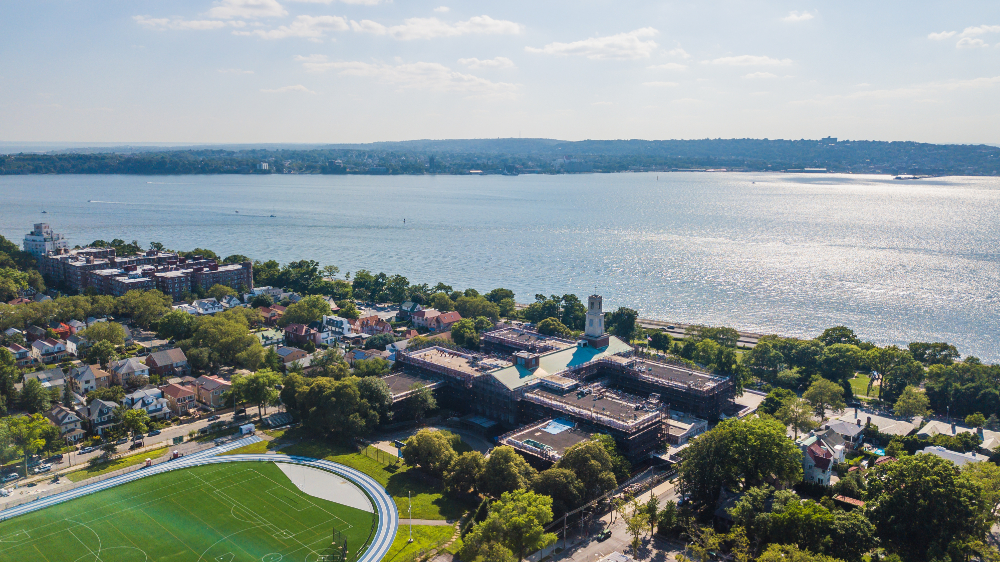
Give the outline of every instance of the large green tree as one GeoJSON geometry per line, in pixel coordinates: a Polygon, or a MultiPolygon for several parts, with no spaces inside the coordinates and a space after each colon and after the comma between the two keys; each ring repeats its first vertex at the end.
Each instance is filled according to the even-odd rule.
{"type": "Polygon", "coordinates": [[[552,508],[555,517],[560,517],[565,513],[582,505],[585,491],[585,487],[573,471],[562,468],[554,467],[538,473],[531,486],[533,491],[539,494],[551,497],[553,501],[552,508]]]}
{"type": "Polygon", "coordinates": [[[522,489],[503,493],[500,499],[492,504],[486,519],[475,525],[463,541],[462,558],[471,561],[481,554],[483,549],[491,543],[499,544],[508,549],[520,560],[530,553],[555,542],[557,536],[545,532],[544,527],[553,520],[552,498],[522,489]]]}
{"type": "Polygon", "coordinates": [[[679,482],[681,491],[699,503],[710,503],[716,500],[722,487],[738,491],[766,483],[783,484],[798,482],[802,478],[801,451],[785,434],[785,426],[777,420],[764,418],[753,418],[748,420],[730,419],[721,422],[712,430],[690,443],[683,453],[679,473],[679,482]]]}
{"type": "Polygon", "coordinates": [[[803,398],[811,404],[815,412],[821,419],[825,419],[827,411],[838,411],[843,410],[846,406],[844,399],[844,394],[843,387],[834,382],[820,377],[815,380],[803,394],[803,398]]]}
{"type": "Polygon", "coordinates": [[[590,501],[614,489],[617,485],[612,458],[601,443],[591,440],[571,446],[556,464],[556,468],[567,469],[574,473],[583,486],[584,499],[590,501]]]}
{"type": "Polygon", "coordinates": [[[511,446],[501,446],[493,449],[485,464],[479,480],[478,487],[480,491],[494,497],[499,497],[504,493],[527,488],[534,479],[536,472],[511,446]]]}
{"type": "Polygon", "coordinates": [[[324,297],[316,295],[312,295],[303,298],[299,301],[288,306],[278,322],[279,326],[283,327],[293,323],[308,325],[313,322],[321,320],[324,315],[330,315],[332,310],[329,303],[324,297]]]}
{"type": "Polygon", "coordinates": [[[457,456],[453,447],[451,437],[445,432],[428,429],[423,429],[407,439],[401,452],[406,463],[413,466],[417,466],[426,472],[439,477],[443,477],[457,456]]]}

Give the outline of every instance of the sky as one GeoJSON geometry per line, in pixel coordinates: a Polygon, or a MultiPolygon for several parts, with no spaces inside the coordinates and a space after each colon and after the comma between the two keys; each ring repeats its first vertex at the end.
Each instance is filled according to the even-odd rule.
{"type": "Polygon", "coordinates": [[[1000,1],[906,1],[719,0],[685,1],[508,0],[500,2],[349,0],[33,0],[0,3],[0,142],[330,143],[449,138],[539,137],[565,139],[823,138],[1000,144],[1000,1]]]}

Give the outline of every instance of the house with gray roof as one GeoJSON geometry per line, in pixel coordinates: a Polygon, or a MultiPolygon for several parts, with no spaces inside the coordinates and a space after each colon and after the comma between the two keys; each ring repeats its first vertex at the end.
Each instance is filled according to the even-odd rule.
{"type": "Polygon", "coordinates": [[[151,419],[163,419],[168,417],[171,411],[169,401],[164,398],[162,391],[158,388],[149,386],[126,395],[123,401],[124,405],[132,409],[140,410],[145,410],[151,419]]]}
{"type": "Polygon", "coordinates": [[[974,452],[964,453],[960,453],[938,446],[929,446],[918,452],[918,454],[931,454],[947,460],[951,461],[960,467],[970,463],[981,462],[988,460],[987,456],[974,452]]]}
{"type": "Polygon", "coordinates": [[[119,405],[113,402],[100,399],[95,399],[87,406],[82,407],[79,412],[83,418],[86,418],[89,422],[91,434],[101,436],[105,430],[115,425],[114,412],[119,405]]]}
{"type": "Polygon", "coordinates": [[[107,371],[115,378],[115,382],[121,384],[128,379],[137,376],[149,376],[150,370],[148,366],[138,359],[133,357],[114,361],[109,364],[107,371]]]}

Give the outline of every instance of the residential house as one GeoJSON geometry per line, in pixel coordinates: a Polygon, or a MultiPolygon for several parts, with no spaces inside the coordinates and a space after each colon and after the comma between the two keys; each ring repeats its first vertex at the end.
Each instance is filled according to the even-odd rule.
{"type": "Polygon", "coordinates": [[[197,400],[201,403],[212,408],[218,408],[224,406],[224,399],[223,394],[231,388],[231,384],[220,377],[212,375],[205,375],[196,379],[194,387],[197,400]]]}
{"type": "Polygon", "coordinates": [[[362,360],[366,360],[380,355],[378,351],[374,350],[352,349],[345,354],[345,360],[351,365],[353,365],[355,361],[362,360]]]}
{"type": "Polygon", "coordinates": [[[258,310],[260,311],[263,321],[267,325],[276,325],[278,321],[285,312],[286,307],[278,305],[273,305],[268,307],[259,307],[258,310]]]}
{"type": "Polygon", "coordinates": [[[861,444],[865,428],[859,419],[855,423],[839,420],[833,420],[828,423],[824,424],[824,428],[832,431],[838,435],[844,441],[845,447],[849,451],[853,450],[861,444]]]}
{"type": "Polygon", "coordinates": [[[274,303],[281,301],[282,289],[266,286],[264,287],[257,287],[243,295],[244,302],[249,304],[254,297],[261,295],[266,295],[270,297],[274,303]]]}
{"type": "Polygon", "coordinates": [[[186,303],[183,303],[179,305],[172,306],[172,310],[179,310],[187,313],[191,315],[198,315],[198,309],[195,307],[186,303]]]}
{"type": "Polygon", "coordinates": [[[959,467],[963,466],[970,463],[982,462],[988,460],[988,455],[978,454],[974,451],[966,453],[959,453],[940,446],[928,446],[917,453],[931,454],[947,460],[951,461],[959,467]]]}
{"type": "Polygon", "coordinates": [[[105,430],[115,425],[114,416],[114,410],[119,406],[116,403],[100,399],[95,399],[87,406],[81,408],[78,412],[81,416],[89,421],[90,429],[91,434],[101,436],[105,430]]]}
{"type": "Polygon", "coordinates": [[[225,310],[225,307],[215,298],[196,299],[191,305],[196,309],[198,315],[211,315],[225,310]]]}
{"type": "Polygon", "coordinates": [[[281,344],[284,342],[284,333],[280,330],[271,328],[273,329],[267,329],[254,333],[264,347],[268,347],[281,344]]]}
{"type": "Polygon", "coordinates": [[[35,340],[31,344],[31,353],[36,360],[45,364],[49,364],[59,362],[67,353],[66,345],[64,341],[48,338],[35,340]]]}
{"type": "Polygon", "coordinates": [[[456,311],[439,314],[428,321],[428,328],[434,331],[443,331],[450,330],[451,326],[462,319],[461,315],[456,311]]]}
{"type": "Polygon", "coordinates": [[[28,327],[25,334],[26,342],[29,343],[40,339],[44,339],[48,337],[48,332],[43,328],[33,325],[28,327]]]}
{"type": "Polygon", "coordinates": [[[302,324],[293,323],[285,326],[284,331],[285,340],[287,344],[301,345],[311,341],[314,345],[318,345],[322,342],[318,331],[302,324]]]}
{"type": "Polygon", "coordinates": [[[108,318],[104,318],[88,317],[86,320],[86,326],[89,327],[95,325],[93,324],[104,322],[108,322],[108,318]]]}
{"type": "Polygon", "coordinates": [[[341,337],[352,333],[353,327],[349,319],[336,316],[328,316],[323,316],[322,323],[326,326],[327,330],[331,333],[331,337],[341,337]]]}
{"type": "Polygon", "coordinates": [[[220,299],[219,301],[222,306],[228,308],[241,307],[245,305],[236,297],[231,295],[227,295],[220,299]]]}
{"type": "Polygon", "coordinates": [[[97,378],[94,371],[95,369],[99,370],[99,366],[95,365],[82,365],[71,369],[68,378],[73,391],[83,394],[93,391],[97,389],[97,378]]]}
{"type": "Polygon", "coordinates": [[[52,299],[51,297],[42,293],[36,293],[33,298],[35,302],[42,302],[51,301],[52,299]]]}
{"type": "Polygon", "coordinates": [[[58,339],[64,340],[72,334],[71,328],[66,324],[61,322],[55,321],[51,321],[48,326],[56,335],[58,339]]]}
{"type": "Polygon", "coordinates": [[[89,365],[95,379],[96,388],[107,388],[112,385],[116,377],[111,373],[101,368],[99,364],[89,365]]]}
{"type": "Polygon", "coordinates": [[[24,297],[19,297],[7,302],[8,305],[15,306],[34,302],[32,299],[24,297]]]}
{"type": "Polygon", "coordinates": [[[57,388],[61,391],[66,383],[66,376],[60,367],[55,367],[51,369],[24,374],[24,382],[31,380],[37,380],[44,388],[57,388]]]}
{"type": "Polygon", "coordinates": [[[188,412],[197,408],[195,393],[192,387],[171,383],[164,386],[160,387],[164,398],[168,401],[168,406],[175,416],[180,416],[187,415],[188,412]]]}
{"type": "Polygon", "coordinates": [[[812,431],[808,434],[801,437],[796,443],[803,452],[803,481],[808,482],[829,485],[834,463],[841,463],[845,461],[845,441],[833,429],[826,429],[822,431],[812,431]]]}
{"type": "Polygon", "coordinates": [[[12,327],[7,329],[3,331],[4,336],[8,338],[18,336],[24,337],[24,333],[20,330],[12,327]]]}
{"type": "Polygon", "coordinates": [[[70,327],[71,334],[75,334],[87,328],[87,325],[83,322],[74,319],[66,322],[66,325],[70,327]]]}
{"type": "Polygon", "coordinates": [[[183,351],[179,348],[174,348],[153,353],[147,356],[146,362],[151,372],[162,377],[185,375],[190,373],[190,367],[183,351]]]}
{"type": "Polygon", "coordinates": [[[388,333],[392,333],[393,330],[391,324],[382,319],[376,315],[372,315],[363,318],[359,318],[354,325],[354,331],[370,335],[374,335],[388,333]]]}
{"type": "Polygon", "coordinates": [[[420,327],[430,329],[429,322],[434,318],[441,314],[440,312],[434,309],[424,309],[410,314],[412,322],[415,327],[420,327]]]}
{"type": "Polygon", "coordinates": [[[400,305],[399,311],[397,317],[401,320],[408,320],[412,314],[423,310],[423,307],[419,304],[410,301],[406,301],[400,305]]]}
{"type": "Polygon", "coordinates": [[[108,365],[108,371],[112,376],[112,382],[116,384],[122,384],[129,379],[136,376],[144,376],[148,377],[150,373],[150,368],[140,360],[134,357],[113,361],[108,365]]]}
{"type": "Polygon", "coordinates": [[[327,345],[331,345],[336,343],[336,333],[322,321],[314,321],[309,324],[308,328],[316,331],[320,342],[327,345]]]}
{"type": "Polygon", "coordinates": [[[862,427],[871,424],[877,427],[880,433],[895,436],[905,436],[910,434],[915,428],[914,423],[909,420],[898,418],[879,415],[873,412],[861,410],[858,408],[849,408],[835,420],[842,421],[857,425],[859,421],[862,427]]]}
{"type": "Polygon", "coordinates": [[[32,353],[32,349],[27,348],[18,344],[12,344],[5,346],[14,356],[15,362],[18,367],[26,367],[35,361],[34,355],[32,353]]]}
{"type": "Polygon", "coordinates": [[[396,354],[405,350],[407,347],[410,341],[409,339],[402,340],[391,343],[386,346],[386,351],[390,353],[390,360],[396,361],[396,354]]]}
{"type": "Polygon", "coordinates": [[[305,351],[297,348],[284,346],[280,346],[275,350],[287,368],[291,363],[305,359],[309,355],[305,351]]]}
{"type": "Polygon", "coordinates": [[[83,337],[78,335],[71,335],[66,339],[65,346],[68,353],[80,358],[84,355],[91,344],[90,341],[83,337]]]}
{"type": "Polygon", "coordinates": [[[145,410],[151,419],[164,419],[169,416],[170,410],[168,400],[164,398],[162,391],[159,388],[148,386],[125,396],[123,402],[126,407],[138,410],[145,410]]]}
{"type": "Polygon", "coordinates": [[[71,410],[62,405],[56,405],[46,414],[46,418],[54,425],[59,428],[61,434],[68,444],[72,445],[78,442],[86,434],[81,428],[81,420],[79,416],[71,410]]]}
{"type": "Polygon", "coordinates": [[[936,420],[930,420],[915,435],[923,440],[929,440],[937,435],[942,434],[954,437],[962,433],[971,433],[977,436],[980,444],[979,449],[980,453],[988,455],[992,453],[1000,444],[1000,432],[986,430],[982,427],[972,428],[936,420]]]}

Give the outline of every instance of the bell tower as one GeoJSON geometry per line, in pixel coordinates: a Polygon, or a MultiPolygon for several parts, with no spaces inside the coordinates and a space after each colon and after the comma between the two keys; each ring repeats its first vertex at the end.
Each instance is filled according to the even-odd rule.
{"type": "Polygon", "coordinates": [[[585,335],[587,339],[596,339],[601,337],[604,333],[604,315],[602,311],[602,297],[598,295],[591,295],[588,299],[588,307],[586,316],[585,335]]]}

